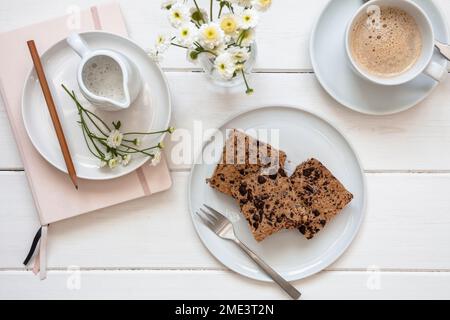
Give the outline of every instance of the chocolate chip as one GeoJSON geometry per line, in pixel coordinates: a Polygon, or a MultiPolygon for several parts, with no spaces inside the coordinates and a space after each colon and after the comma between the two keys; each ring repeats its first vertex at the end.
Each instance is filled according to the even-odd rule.
{"type": "Polygon", "coordinates": [[[303,225],[301,225],[298,229],[300,233],[304,235],[306,232],[306,227],[303,225]]]}
{"type": "Polygon", "coordinates": [[[310,194],[314,193],[314,189],[309,185],[306,185],[304,188],[305,191],[308,191],[306,192],[310,194]]]}
{"type": "Polygon", "coordinates": [[[263,184],[268,180],[263,176],[258,176],[258,183],[263,184]]]}
{"type": "Polygon", "coordinates": [[[240,175],[245,175],[245,170],[244,169],[240,169],[239,171],[240,175]]]}
{"type": "Polygon", "coordinates": [[[320,220],[320,224],[324,227],[326,224],[326,220],[320,220]]]}
{"type": "Polygon", "coordinates": [[[264,203],[265,205],[264,201],[262,201],[258,199],[259,200],[255,200],[254,203],[255,207],[258,209],[263,209],[264,207],[264,203]]]}
{"type": "Polygon", "coordinates": [[[276,219],[278,223],[280,223],[284,220],[280,217],[276,217],[278,218],[276,219]]]}
{"type": "Polygon", "coordinates": [[[253,225],[254,228],[257,229],[259,225],[258,222],[254,222],[253,225]]]}
{"type": "Polygon", "coordinates": [[[239,188],[239,194],[240,192],[241,196],[245,196],[243,195],[247,194],[247,189],[244,184],[241,184],[239,188]]]}
{"type": "Polygon", "coordinates": [[[309,177],[312,173],[314,170],[314,168],[308,168],[303,170],[303,174],[305,177],[309,177]]]}
{"type": "Polygon", "coordinates": [[[274,175],[269,175],[269,178],[273,180],[276,180],[278,176],[277,174],[272,174],[274,175]]]}
{"type": "Polygon", "coordinates": [[[279,173],[281,177],[286,177],[287,176],[285,172],[282,168],[279,168],[278,173],[279,173]]]}
{"type": "Polygon", "coordinates": [[[315,208],[312,212],[316,218],[317,217],[320,215],[320,212],[316,209],[315,208]]]}
{"type": "Polygon", "coordinates": [[[254,214],[252,217],[254,221],[259,221],[259,217],[260,218],[258,214],[254,214]]]}

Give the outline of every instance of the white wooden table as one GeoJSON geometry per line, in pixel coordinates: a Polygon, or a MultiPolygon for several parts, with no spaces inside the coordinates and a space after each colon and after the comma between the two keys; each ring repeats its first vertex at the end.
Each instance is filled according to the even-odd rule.
{"type": "MultiPolygon", "coordinates": [[[[258,32],[259,57],[252,81],[256,92],[251,98],[240,92],[227,94],[209,84],[201,74],[184,60],[184,52],[177,48],[171,49],[163,64],[173,93],[173,124],[178,128],[192,129],[194,120],[201,120],[213,127],[219,125],[224,118],[262,104],[295,104],[325,117],[345,132],[360,154],[368,182],[368,212],[360,233],[348,251],[335,263],[320,274],[295,283],[305,298],[450,298],[450,79],[445,82],[425,101],[413,109],[397,115],[386,117],[365,116],[348,110],[331,99],[320,86],[313,74],[308,54],[308,42],[313,23],[328,0],[275,0],[274,6],[262,19],[258,32]]],[[[174,186],[166,192],[59,223],[51,226],[48,253],[49,277],[42,282],[21,264],[38,224],[34,206],[4,108],[0,106],[0,298],[232,298],[277,299],[286,297],[276,286],[249,280],[227,270],[208,253],[195,233],[188,213],[187,200],[187,183],[189,166],[171,164],[174,186]],[[69,284],[78,271],[67,271],[80,269],[80,286],[69,284]]],[[[64,14],[76,4],[82,8],[95,4],[98,0],[18,0],[12,1],[0,0],[0,32],[64,14]]],[[[121,4],[132,38],[145,47],[149,47],[158,31],[169,28],[156,0],[122,0],[121,4]]],[[[435,0],[450,17],[450,0],[435,0]]]]}

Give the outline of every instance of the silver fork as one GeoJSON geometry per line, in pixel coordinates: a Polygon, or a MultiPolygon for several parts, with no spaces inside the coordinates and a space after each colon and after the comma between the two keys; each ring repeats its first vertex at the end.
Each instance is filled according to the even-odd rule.
{"type": "Polygon", "coordinates": [[[260,268],[268,275],[291,297],[296,300],[301,296],[300,292],[282,277],[266,263],[250,249],[236,237],[232,223],[222,214],[214,209],[206,205],[203,205],[209,210],[207,211],[201,208],[203,215],[196,211],[196,213],[206,226],[221,238],[232,241],[238,245],[249,257],[253,259],[260,268]]]}

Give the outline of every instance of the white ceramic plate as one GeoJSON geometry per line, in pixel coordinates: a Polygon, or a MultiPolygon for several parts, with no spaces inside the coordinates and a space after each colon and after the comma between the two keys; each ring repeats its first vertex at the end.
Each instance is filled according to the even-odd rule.
{"type": "MultiPolygon", "coordinates": [[[[129,39],[114,34],[96,31],[83,33],[82,36],[91,48],[96,49],[104,48],[113,49],[126,55],[138,66],[143,80],[142,92],[130,108],[123,111],[111,112],[95,109],[82,95],[78,87],[76,73],[80,59],[78,55],[62,40],[41,55],[41,59],[64,130],[76,169],[78,178],[97,180],[113,179],[129,173],[137,169],[147,161],[149,157],[136,155],[127,167],[120,166],[113,170],[106,168],[99,169],[99,160],[92,155],[88,150],[78,123],[79,118],[76,107],[70,97],[63,90],[60,84],[65,84],[69,89],[74,90],[83,105],[103,118],[109,124],[113,121],[120,120],[122,124],[121,131],[146,132],[154,130],[163,130],[168,127],[171,114],[171,105],[169,91],[165,77],[159,67],[149,59],[145,51],[129,39]]],[[[48,162],[63,172],[67,171],[62,155],[36,74],[33,67],[25,83],[22,100],[22,111],[25,127],[30,138],[35,147],[48,162]]],[[[146,136],[141,146],[153,146],[163,139],[164,135],[146,136]]]]}
{"type": "MultiPolygon", "coordinates": [[[[344,38],[347,25],[353,15],[362,4],[362,0],[330,0],[320,16],[313,30],[310,45],[310,54],[312,63],[316,76],[323,87],[335,100],[351,109],[365,114],[382,115],[391,114],[403,111],[416,105],[428,96],[438,84],[438,83],[425,75],[421,75],[414,80],[402,85],[388,87],[375,84],[361,78],[352,70],[345,52],[344,38]]],[[[426,12],[432,22],[436,38],[444,43],[449,43],[449,39],[446,20],[441,13],[442,11],[431,0],[412,0],[426,12]]],[[[439,63],[443,69],[447,69],[447,61],[436,52],[433,59],[439,63]]]]}
{"type": "MultiPolygon", "coordinates": [[[[265,107],[244,113],[227,122],[220,129],[221,133],[230,128],[251,129],[279,129],[280,139],[280,148],[286,152],[289,159],[297,164],[312,157],[319,158],[354,195],[353,201],[313,239],[308,241],[296,230],[284,230],[271,236],[259,244],[255,241],[245,219],[239,212],[239,208],[235,200],[214,190],[205,183],[205,179],[211,176],[217,163],[203,164],[198,160],[192,169],[189,185],[189,203],[193,222],[199,236],[204,244],[215,257],[227,267],[247,277],[268,282],[268,277],[235,245],[219,238],[203,225],[194,212],[204,203],[208,204],[232,218],[239,238],[256,252],[286,279],[290,281],[304,278],[320,271],[336,260],[348,247],[357,233],[364,216],[366,196],[364,176],[358,158],[346,139],[332,126],[324,120],[308,112],[292,107],[265,107]]],[[[221,140],[218,152],[219,159],[223,144],[221,140]]],[[[209,143],[205,143],[204,152],[208,149],[209,143]]]]}

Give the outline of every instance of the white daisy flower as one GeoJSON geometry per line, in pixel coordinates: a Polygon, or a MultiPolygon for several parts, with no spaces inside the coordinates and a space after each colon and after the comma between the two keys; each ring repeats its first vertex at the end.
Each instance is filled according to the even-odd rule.
{"type": "Polygon", "coordinates": [[[234,47],[232,47],[227,50],[229,54],[230,54],[235,62],[236,63],[242,63],[248,60],[248,59],[250,55],[248,48],[234,47]]]}
{"type": "Polygon", "coordinates": [[[218,56],[225,52],[225,51],[227,47],[224,41],[223,43],[222,43],[218,46],[212,50],[215,54],[217,56],[218,56]]]}
{"type": "Polygon", "coordinates": [[[267,11],[270,7],[272,3],[272,0],[252,0],[252,6],[257,10],[262,12],[267,11]]]}
{"type": "Polygon", "coordinates": [[[102,168],[106,166],[107,165],[107,161],[103,160],[100,160],[99,167],[100,168],[102,168]]]}
{"type": "Polygon", "coordinates": [[[154,152],[153,157],[150,164],[153,166],[155,166],[159,164],[161,160],[161,152],[159,151],[155,153],[154,152]]]}
{"type": "Polygon", "coordinates": [[[179,44],[183,46],[190,47],[193,43],[195,39],[197,30],[198,30],[192,22],[188,22],[188,23],[183,24],[178,30],[177,40],[179,44]]]}
{"type": "Polygon", "coordinates": [[[214,62],[215,68],[221,77],[227,80],[231,79],[235,73],[236,67],[235,63],[234,63],[232,55],[227,52],[224,52],[216,58],[214,62]]]}
{"type": "Polygon", "coordinates": [[[126,154],[126,155],[122,157],[122,159],[121,163],[123,166],[127,166],[130,162],[131,160],[131,156],[130,154],[126,154]]]}
{"type": "Polygon", "coordinates": [[[133,142],[135,145],[139,147],[142,143],[141,139],[139,138],[135,138],[133,142]]]}
{"type": "Polygon", "coordinates": [[[252,0],[229,0],[229,2],[230,2],[237,5],[248,8],[249,7],[252,5],[252,0]]]}
{"type": "Polygon", "coordinates": [[[198,22],[200,25],[208,22],[209,19],[208,12],[204,9],[203,8],[197,9],[197,7],[191,7],[189,11],[190,17],[193,21],[198,22]]]}
{"type": "Polygon", "coordinates": [[[217,23],[211,22],[207,24],[203,24],[200,28],[198,36],[198,40],[201,46],[208,49],[212,49],[222,44],[222,43],[224,39],[224,33],[223,31],[217,23]]]}
{"type": "Polygon", "coordinates": [[[252,9],[245,9],[240,15],[240,28],[244,29],[248,29],[253,28],[257,25],[258,21],[258,14],[256,10],[252,9]]]}
{"type": "Polygon", "coordinates": [[[243,47],[249,47],[255,40],[255,33],[254,29],[246,29],[248,30],[243,30],[243,32],[242,36],[240,40],[240,45],[243,47]]]}
{"type": "Polygon", "coordinates": [[[169,9],[175,4],[179,2],[179,0],[163,0],[161,4],[161,9],[171,10],[169,9]]]}
{"type": "Polygon", "coordinates": [[[115,149],[121,145],[123,137],[123,134],[118,130],[115,130],[111,131],[107,139],[107,145],[111,148],[115,149]]]}
{"type": "Polygon", "coordinates": [[[167,34],[159,34],[156,38],[155,44],[155,48],[158,54],[164,53],[170,46],[171,42],[171,36],[167,34]]]}
{"type": "Polygon", "coordinates": [[[104,159],[107,161],[111,159],[112,157],[112,153],[111,152],[107,152],[105,155],[104,159]]]}
{"type": "Polygon", "coordinates": [[[114,169],[115,168],[120,164],[121,160],[121,158],[120,157],[116,157],[114,158],[113,158],[108,161],[108,165],[110,169],[114,169]]]}
{"type": "Polygon", "coordinates": [[[238,19],[236,15],[232,14],[228,14],[223,16],[222,16],[220,20],[220,26],[226,35],[234,35],[236,32],[238,28],[238,19]]]}
{"type": "Polygon", "coordinates": [[[173,5],[172,5],[168,13],[169,20],[172,26],[176,28],[180,26],[184,23],[189,21],[190,20],[190,16],[189,11],[187,6],[181,3],[177,3],[173,5]]]}

